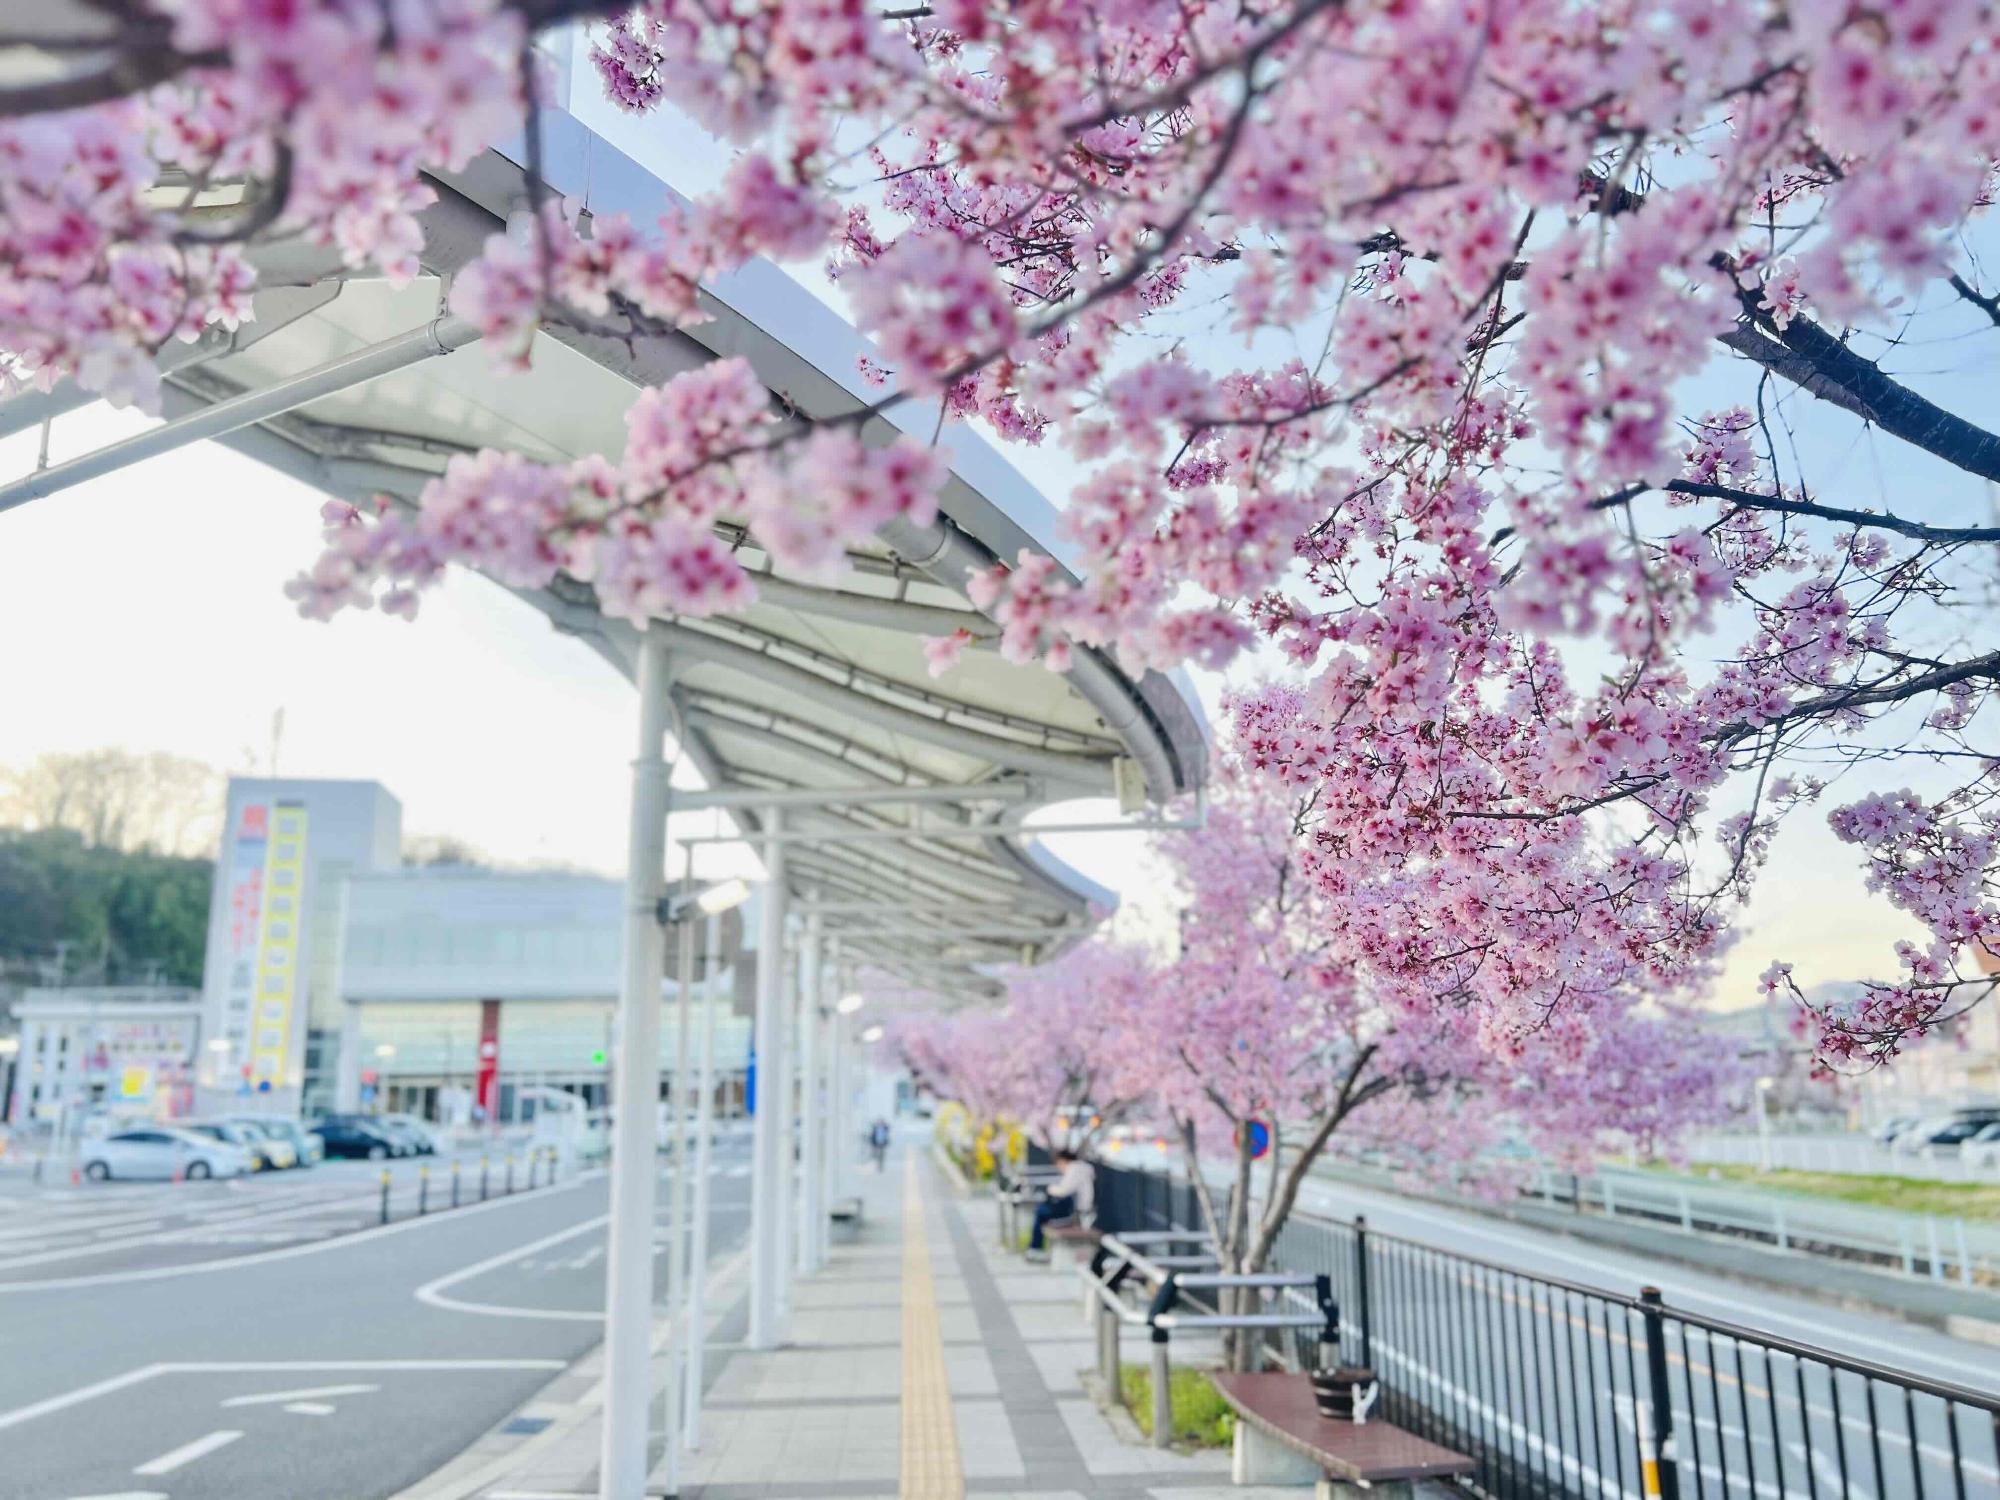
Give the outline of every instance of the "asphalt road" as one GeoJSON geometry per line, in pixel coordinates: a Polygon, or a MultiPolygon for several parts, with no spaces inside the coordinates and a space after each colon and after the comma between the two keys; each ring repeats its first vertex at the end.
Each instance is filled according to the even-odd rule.
{"type": "MultiPolygon", "coordinates": [[[[0,1500],[161,1497],[195,1500],[269,1496],[295,1500],[362,1500],[391,1495],[444,1463],[514,1409],[601,1336],[607,1184],[602,1174],[375,1227],[379,1169],[330,1165],[243,1184],[130,1185],[28,1194],[12,1183],[0,1191],[0,1500]]],[[[749,1198],[747,1142],[718,1145],[711,1188],[711,1265],[729,1260],[746,1242],[749,1198]]]]}

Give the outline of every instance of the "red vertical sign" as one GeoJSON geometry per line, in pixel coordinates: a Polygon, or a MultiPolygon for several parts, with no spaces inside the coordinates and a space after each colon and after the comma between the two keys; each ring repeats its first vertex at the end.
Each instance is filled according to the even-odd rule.
{"type": "Polygon", "coordinates": [[[497,1120],[498,1108],[499,1033],[500,1002],[496,1000],[481,1001],[480,1036],[478,1047],[475,1104],[482,1118],[489,1122],[497,1120]]]}

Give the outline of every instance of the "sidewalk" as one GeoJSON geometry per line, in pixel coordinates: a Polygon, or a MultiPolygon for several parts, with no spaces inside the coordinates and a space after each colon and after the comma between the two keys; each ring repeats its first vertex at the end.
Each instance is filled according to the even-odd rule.
{"type": "MultiPolygon", "coordinates": [[[[1200,1500],[1296,1500],[1309,1489],[1230,1486],[1227,1449],[1190,1455],[1152,1450],[1122,1418],[1123,1435],[1083,1391],[1079,1376],[1094,1362],[1094,1341],[1081,1315],[1077,1280],[1000,1252],[990,1202],[959,1199],[928,1158],[914,1152],[883,1175],[861,1174],[864,1216],[857,1228],[840,1229],[826,1270],[794,1284],[789,1343],[773,1353],[743,1348],[742,1266],[718,1278],[707,1359],[708,1394],[698,1449],[684,1460],[681,1494],[691,1500],[1200,1500]]],[[[398,1500],[558,1500],[595,1495],[599,1396],[594,1355],[564,1374],[508,1424],[398,1500]]]]}

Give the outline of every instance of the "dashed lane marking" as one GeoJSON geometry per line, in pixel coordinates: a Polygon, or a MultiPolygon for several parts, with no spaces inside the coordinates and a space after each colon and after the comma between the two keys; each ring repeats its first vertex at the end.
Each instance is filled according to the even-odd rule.
{"type": "Polygon", "coordinates": [[[380,1385],[359,1383],[284,1390],[246,1395],[225,1399],[220,1405],[230,1408],[313,1400],[329,1397],[370,1393],[378,1391],[380,1385]]]}
{"type": "Polygon", "coordinates": [[[161,1376],[180,1374],[357,1373],[432,1373],[502,1371],[556,1371],[568,1368],[567,1360],[545,1358],[470,1358],[425,1360],[170,1362],[149,1365],[12,1410],[0,1412],[0,1431],[161,1376]]]}
{"type": "Polygon", "coordinates": [[[132,1472],[137,1476],[154,1477],[171,1473],[203,1457],[240,1439],[244,1434],[238,1430],[217,1430],[181,1446],[134,1468],[132,1472]]]}

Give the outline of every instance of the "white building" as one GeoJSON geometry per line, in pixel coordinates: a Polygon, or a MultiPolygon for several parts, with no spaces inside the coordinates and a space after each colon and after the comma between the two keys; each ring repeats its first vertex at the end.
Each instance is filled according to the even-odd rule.
{"type": "MultiPolygon", "coordinates": [[[[394,871],[354,872],[345,879],[337,981],[340,1018],[337,1046],[317,1052],[307,1072],[307,1110],[330,1104],[343,1110],[378,1107],[444,1116],[479,1111],[503,1119],[517,1118],[519,1090],[530,1085],[562,1088],[603,1104],[614,1051],[613,1019],[621,976],[623,882],[578,874],[508,873],[453,867],[413,867],[394,871]]],[[[725,1084],[742,1077],[749,1044],[749,1020],[736,1003],[737,974],[725,971],[715,1009],[717,1068],[725,1084]]],[[[661,1028],[663,1070],[675,1064],[677,1031],[671,1020],[661,1028]]],[[[706,993],[698,984],[691,1040],[699,1044],[706,993]]]]}
{"type": "Polygon", "coordinates": [[[200,1082],[204,1103],[220,1106],[248,1093],[275,1112],[294,1113],[300,1105],[313,1033],[338,1024],[339,1006],[332,982],[338,967],[340,905],[345,877],[352,872],[394,868],[400,860],[401,810],[395,798],[376,782],[231,779],[212,896],[202,998],[205,1036],[200,1082]]]}
{"type": "Polygon", "coordinates": [[[56,1122],[60,1116],[99,1112],[136,1117],[169,1118],[190,1113],[203,1010],[197,992],[187,988],[135,986],[28,990],[14,1010],[20,1027],[10,1119],[56,1122]]]}

